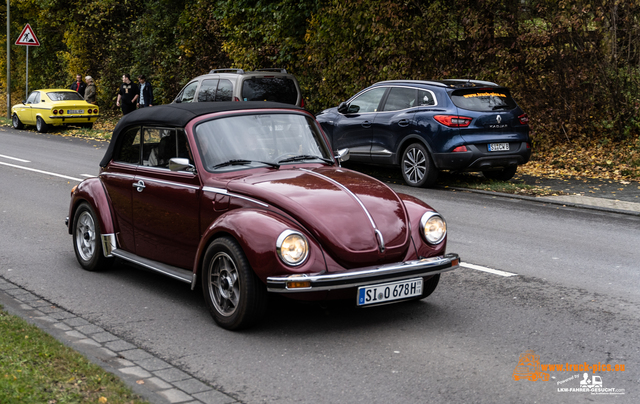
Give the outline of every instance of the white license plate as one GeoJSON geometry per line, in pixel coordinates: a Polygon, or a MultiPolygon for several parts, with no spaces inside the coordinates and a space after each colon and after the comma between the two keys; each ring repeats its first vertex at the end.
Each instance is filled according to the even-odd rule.
{"type": "Polygon", "coordinates": [[[408,298],[422,295],[423,278],[412,279],[399,281],[381,284],[359,287],[357,305],[360,306],[375,304],[408,298]]]}
{"type": "Polygon", "coordinates": [[[509,143],[497,143],[493,144],[488,144],[488,150],[491,151],[509,151],[509,143]]]}
{"type": "Polygon", "coordinates": [[[83,114],[84,112],[84,110],[67,110],[67,114],[83,114]]]}

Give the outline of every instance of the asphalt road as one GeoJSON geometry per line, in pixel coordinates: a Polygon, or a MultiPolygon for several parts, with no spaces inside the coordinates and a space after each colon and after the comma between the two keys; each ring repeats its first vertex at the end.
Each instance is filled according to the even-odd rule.
{"type": "Polygon", "coordinates": [[[210,319],[200,292],[192,292],[187,285],[121,263],[106,273],[89,273],[78,267],[64,222],[71,188],[84,175],[95,175],[107,144],[0,128],[0,277],[7,279],[153,353],[244,403],[400,403],[623,402],[636,403],[640,397],[639,266],[640,218],[546,205],[514,199],[440,190],[417,190],[394,184],[394,189],[421,197],[446,216],[449,228],[448,251],[457,252],[468,263],[516,274],[506,277],[466,267],[443,275],[437,291],[427,300],[360,310],[345,305],[322,307],[275,300],[262,323],[254,329],[239,333],[222,330],[210,319]],[[624,389],[624,394],[593,395],[582,392],[559,392],[558,388],[578,388],[582,371],[548,371],[550,381],[514,380],[512,375],[521,353],[533,349],[543,364],[625,364],[625,372],[599,372],[603,388],[624,389]]]}

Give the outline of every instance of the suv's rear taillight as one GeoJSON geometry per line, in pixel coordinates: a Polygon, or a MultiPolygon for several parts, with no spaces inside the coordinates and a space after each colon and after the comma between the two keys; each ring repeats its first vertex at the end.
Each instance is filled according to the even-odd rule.
{"type": "Polygon", "coordinates": [[[518,115],[519,122],[524,125],[527,124],[528,124],[529,120],[528,115],[525,113],[519,116],[518,115]]]}
{"type": "Polygon", "coordinates": [[[234,96],[233,101],[238,102],[241,100],[237,97],[235,97],[234,96]]]}
{"type": "Polygon", "coordinates": [[[300,107],[303,108],[305,107],[305,101],[303,97],[301,100],[301,103],[300,107]]]}
{"type": "Polygon", "coordinates": [[[444,125],[450,127],[466,127],[470,125],[472,118],[460,116],[448,115],[437,115],[433,117],[435,120],[444,125]]]}

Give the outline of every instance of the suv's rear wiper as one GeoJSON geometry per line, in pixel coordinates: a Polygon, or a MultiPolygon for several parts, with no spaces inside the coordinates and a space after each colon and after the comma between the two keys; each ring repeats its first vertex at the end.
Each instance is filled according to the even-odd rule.
{"type": "Polygon", "coordinates": [[[333,160],[319,156],[309,155],[296,155],[298,156],[294,156],[280,160],[278,163],[292,162],[297,161],[307,160],[311,160],[315,159],[320,160],[330,165],[334,164],[333,160]]]}
{"type": "Polygon", "coordinates": [[[245,165],[250,164],[255,162],[267,165],[276,169],[279,169],[280,165],[275,163],[260,161],[249,160],[243,159],[232,159],[225,162],[216,165],[211,168],[215,169],[233,165],[245,165]]]}
{"type": "Polygon", "coordinates": [[[508,109],[509,107],[508,105],[505,105],[501,106],[496,106],[492,107],[492,110],[504,109],[508,109]]]}

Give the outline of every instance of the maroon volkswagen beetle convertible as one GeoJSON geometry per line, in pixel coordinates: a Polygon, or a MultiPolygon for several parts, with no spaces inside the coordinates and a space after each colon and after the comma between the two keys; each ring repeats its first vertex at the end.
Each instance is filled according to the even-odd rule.
{"type": "Polygon", "coordinates": [[[190,284],[192,289],[200,282],[210,312],[217,323],[228,330],[246,327],[258,320],[265,310],[268,292],[306,300],[350,299],[360,307],[428,297],[435,290],[440,273],[458,268],[459,256],[446,253],[446,225],[444,219],[428,205],[413,197],[397,193],[376,179],[339,167],[349,156],[347,148],[333,153],[313,114],[289,105],[265,102],[170,104],[142,109],[125,116],[117,125],[97,178],[86,179],[72,190],[68,224],[78,262],[85,270],[96,271],[108,268],[116,257],[190,284]]]}

